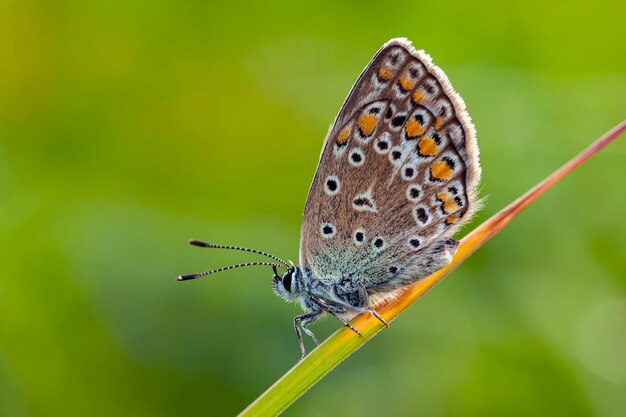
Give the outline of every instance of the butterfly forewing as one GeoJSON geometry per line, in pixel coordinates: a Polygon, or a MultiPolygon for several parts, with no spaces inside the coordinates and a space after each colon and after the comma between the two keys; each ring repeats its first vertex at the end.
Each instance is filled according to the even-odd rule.
{"type": "Polygon", "coordinates": [[[430,57],[422,51],[417,51],[405,39],[396,39],[383,46],[364,70],[349,94],[326,138],[319,165],[309,192],[303,218],[300,258],[301,266],[326,283],[338,283],[345,279],[363,283],[370,289],[401,276],[418,279],[445,265],[443,244],[477,207],[475,194],[480,175],[475,134],[463,102],[450,85],[445,74],[431,63],[430,57]]]}

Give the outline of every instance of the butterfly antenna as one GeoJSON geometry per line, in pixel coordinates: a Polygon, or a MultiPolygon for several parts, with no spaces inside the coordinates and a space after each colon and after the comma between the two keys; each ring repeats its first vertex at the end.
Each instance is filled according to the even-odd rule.
{"type": "Polygon", "coordinates": [[[283,260],[275,256],[265,252],[259,250],[241,247],[225,245],[221,245],[213,244],[197,240],[192,239],[188,243],[194,246],[206,248],[213,248],[235,250],[244,251],[259,254],[268,257],[277,261],[281,263],[281,266],[287,267],[290,265],[283,260]]]}
{"type": "Polygon", "coordinates": [[[231,269],[243,267],[254,266],[271,266],[275,269],[277,267],[281,267],[286,268],[286,266],[268,262],[248,262],[250,263],[245,263],[233,265],[216,269],[209,271],[193,274],[185,275],[181,275],[176,278],[177,281],[183,281],[190,280],[213,274],[231,269]]]}

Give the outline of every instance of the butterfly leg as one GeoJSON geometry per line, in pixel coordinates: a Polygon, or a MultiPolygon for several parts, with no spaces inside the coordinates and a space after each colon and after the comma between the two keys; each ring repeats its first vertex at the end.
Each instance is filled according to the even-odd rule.
{"type": "Polygon", "coordinates": [[[311,297],[311,300],[314,302],[319,306],[326,312],[330,314],[343,324],[344,326],[348,328],[354,332],[359,336],[363,335],[349,323],[334,312],[331,306],[330,306],[318,299],[311,297]]]}
{"type": "Polygon", "coordinates": [[[308,326],[316,320],[318,316],[318,313],[313,316],[308,318],[304,318],[301,322],[301,326],[303,331],[317,344],[315,345],[320,345],[319,341],[314,334],[308,327],[308,326]]]}
{"type": "Polygon", "coordinates": [[[311,337],[318,346],[319,342],[312,332],[306,327],[313,322],[319,316],[319,312],[314,312],[301,315],[294,318],[294,327],[298,340],[301,351],[301,358],[305,357],[307,353],[304,344],[300,328],[301,325],[305,333],[311,337]]]}
{"type": "Polygon", "coordinates": [[[349,323],[334,312],[331,310],[325,310],[334,317],[343,324],[343,325],[351,330],[361,337],[362,335],[360,332],[349,323]]]}
{"type": "Polygon", "coordinates": [[[365,287],[362,281],[359,285],[359,298],[364,301],[365,306],[367,311],[374,316],[383,323],[386,328],[389,328],[389,323],[381,317],[379,313],[371,306],[369,302],[369,298],[365,287]]]}

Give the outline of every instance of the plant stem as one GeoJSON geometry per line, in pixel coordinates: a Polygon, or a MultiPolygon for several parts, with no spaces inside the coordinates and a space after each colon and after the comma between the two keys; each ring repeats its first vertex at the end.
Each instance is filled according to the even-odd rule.
{"type": "MultiPolygon", "coordinates": [[[[239,416],[277,416],[339,364],[363,345],[383,328],[382,323],[371,314],[360,314],[350,324],[361,332],[362,338],[343,326],[290,370],[269,388],[242,412],[239,416]]],[[[515,216],[568,174],[619,136],[626,130],[626,119],[594,142],[587,148],[526,193],[483,223],[463,238],[451,263],[442,269],[408,287],[397,299],[376,304],[376,309],[387,322],[393,321],[397,316],[459,265],[476,250],[508,224],[515,216]]]]}

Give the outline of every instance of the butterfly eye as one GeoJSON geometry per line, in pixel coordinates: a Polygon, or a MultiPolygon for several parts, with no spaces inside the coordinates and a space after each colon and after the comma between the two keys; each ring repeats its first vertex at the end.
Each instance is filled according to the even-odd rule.
{"type": "Polygon", "coordinates": [[[282,282],[284,287],[286,291],[291,292],[292,279],[292,275],[291,273],[287,273],[283,278],[282,282]]]}

